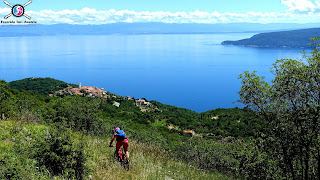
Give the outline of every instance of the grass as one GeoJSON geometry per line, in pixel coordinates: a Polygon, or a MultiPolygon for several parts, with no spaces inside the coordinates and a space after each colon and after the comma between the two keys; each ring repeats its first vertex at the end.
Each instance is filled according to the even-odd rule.
{"type": "Polygon", "coordinates": [[[174,160],[170,154],[158,147],[152,145],[140,144],[135,141],[130,141],[130,145],[129,149],[130,155],[130,171],[126,172],[122,166],[114,160],[113,155],[115,148],[108,147],[109,143],[109,139],[102,139],[90,138],[88,141],[87,151],[90,156],[87,166],[93,167],[94,170],[91,175],[95,179],[137,179],[135,180],[164,179],[168,180],[175,179],[208,179],[212,180],[217,179],[222,180],[231,178],[222,174],[199,170],[190,166],[187,164],[174,160]]]}
{"type": "MultiPolygon", "coordinates": [[[[231,178],[223,174],[200,170],[176,160],[167,152],[157,146],[146,144],[142,144],[130,139],[130,145],[129,149],[130,155],[130,171],[125,171],[123,167],[119,163],[114,160],[113,155],[115,148],[109,148],[110,136],[106,139],[89,136],[85,136],[83,141],[86,141],[85,152],[88,156],[86,164],[90,170],[86,179],[93,179],[97,180],[110,179],[133,179],[140,180],[159,179],[163,180],[192,179],[208,179],[212,180],[217,179],[222,180],[231,178]]],[[[11,173],[17,172],[18,178],[29,179],[65,179],[62,177],[53,177],[47,170],[36,166],[36,161],[30,158],[27,153],[32,151],[32,144],[43,137],[47,134],[48,127],[44,125],[23,123],[12,121],[0,121],[0,164],[2,159],[6,163],[2,170],[0,166],[0,173],[8,173],[8,167],[11,173]]],[[[80,137],[82,137],[81,133],[72,133],[71,137],[75,143],[79,143],[80,137]]]]}

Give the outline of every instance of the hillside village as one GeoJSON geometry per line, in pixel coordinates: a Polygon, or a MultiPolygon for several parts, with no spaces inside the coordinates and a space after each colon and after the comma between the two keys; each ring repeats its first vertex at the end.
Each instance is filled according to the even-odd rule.
{"type": "Polygon", "coordinates": [[[87,97],[94,98],[99,97],[107,99],[114,100],[114,101],[113,105],[119,107],[121,103],[121,100],[130,100],[134,101],[135,105],[141,107],[145,107],[141,109],[142,111],[146,111],[146,107],[150,107],[152,104],[144,99],[139,99],[137,100],[133,98],[130,97],[132,96],[127,96],[124,98],[120,96],[113,95],[109,93],[103,88],[87,86],[82,86],[81,82],[80,82],[78,87],[75,88],[71,86],[69,86],[61,90],[57,91],[53,94],[49,94],[50,97],[63,96],[74,95],[78,95],[83,97],[87,97]]]}
{"type": "Polygon", "coordinates": [[[82,86],[80,82],[78,88],[75,88],[71,86],[69,86],[62,90],[57,91],[55,94],[51,94],[49,95],[50,97],[66,95],[77,95],[85,97],[102,97],[107,99],[111,96],[106,93],[108,92],[104,90],[104,88],[93,87],[87,86],[82,86]]]}
{"type": "MultiPolygon", "coordinates": [[[[69,86],[64,89],[57,91],[53,94],[48,95],[51,97],[59,96],[78,95],[84,97],[96,98],[98,97],[107,99],[112,101],[114,106],[119,107],[120,107],[121,103],[121,101],[133,101],[136,106],[140,107],[140,110],[143,112],[149,111],[153,109],[159,109],[152,106],[152,104],[144,99],[135,99],[130,96],[123,97],[109,93],[103,88],[87,86],[82,86],[79,82],[79,86],[75,88],[71,86],[69,86]]],[[[199,137],[203,137],[203,135],[201,134],[197,134],[193,129],[191,130],[183,130],[183,133],[187,134],[191,134],[192,136],[199,137]]],[[[176,128],[169,124],[168,129],[171,130],[176,128]]],[[[216,135],[212,133],[208,133],[207,136],[214,136],[216,135]]],[[[218,117],[212,117],[212,119],[218,119],[218,117]]]]}

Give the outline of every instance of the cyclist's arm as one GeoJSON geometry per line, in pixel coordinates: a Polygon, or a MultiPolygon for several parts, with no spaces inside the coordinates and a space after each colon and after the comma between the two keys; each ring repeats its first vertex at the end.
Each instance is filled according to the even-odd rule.
{"type": "Polygon", "coordinates": [[[114,142],[115,135],[114,133],[110,142],[110,145],[108,146],[112,146],[113,140],[114,142]]]}

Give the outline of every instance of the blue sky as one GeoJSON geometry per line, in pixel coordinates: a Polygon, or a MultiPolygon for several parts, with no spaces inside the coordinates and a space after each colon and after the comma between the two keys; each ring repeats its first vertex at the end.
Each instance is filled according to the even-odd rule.
{"type": "MultiPolygon", "coordinates": [[[[70,23],[71,24],[102,24],[120,22],[153,22],[176,23],[209,23],[213,24],[218,23],[239,23],[243,22],[256,23],[316,23],[320,22],[320,0],[121,0],[119,1],[111,0],[33,0],[32,4],[26,7],[26,14],[31,16],[35,20],[42,24],[70,23]]],[[[0,3],[0,17],[5,16],[10,12],[10,8],[3,3],[0,3]]],[[[6,0],[12,4],[24,4],[28,0],[6,0]]]]}
{"type": "MultiPolygon", "coordinates": [[[[60,11],[66,9],[75,10],[80,10],[86,7],[93,8],[97,10],[107,10],[111,9],[120,10],[147,11],[169,11],[171,12],[184,11],[188,12],[197,10],[201,11],[205,11],[209,12],[218,11],[222,13],[226,12],[243,13],[250,11],[265,12],[283,12],[287,9],[286,6],[281,4],[281,0],[119,0],[62,0],[34,0],[31,8],[30,9],[39,11],[37,10],[50,9],[56,11],[60,11]]],[[[15,1],[14,2],[24,2],[23,0],[15,1]]]]}

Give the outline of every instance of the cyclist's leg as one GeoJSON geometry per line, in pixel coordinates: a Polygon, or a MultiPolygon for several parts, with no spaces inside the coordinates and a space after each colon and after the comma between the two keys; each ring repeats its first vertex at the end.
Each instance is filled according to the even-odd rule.
{"type": "Polygon", "coordinates": [[[119,151],[121,147],[123,144],[121,141],[117,141],[116,146],[116,150],[118,157],[119,155],[119,151]]]}
{"type": "Polygon", "coordinates": [[[122,141],[123,143],[124,150],[127,157],[129,158],[129,151],[128,153],[129,144],[128,139],[126,139],[122,141]]]}

